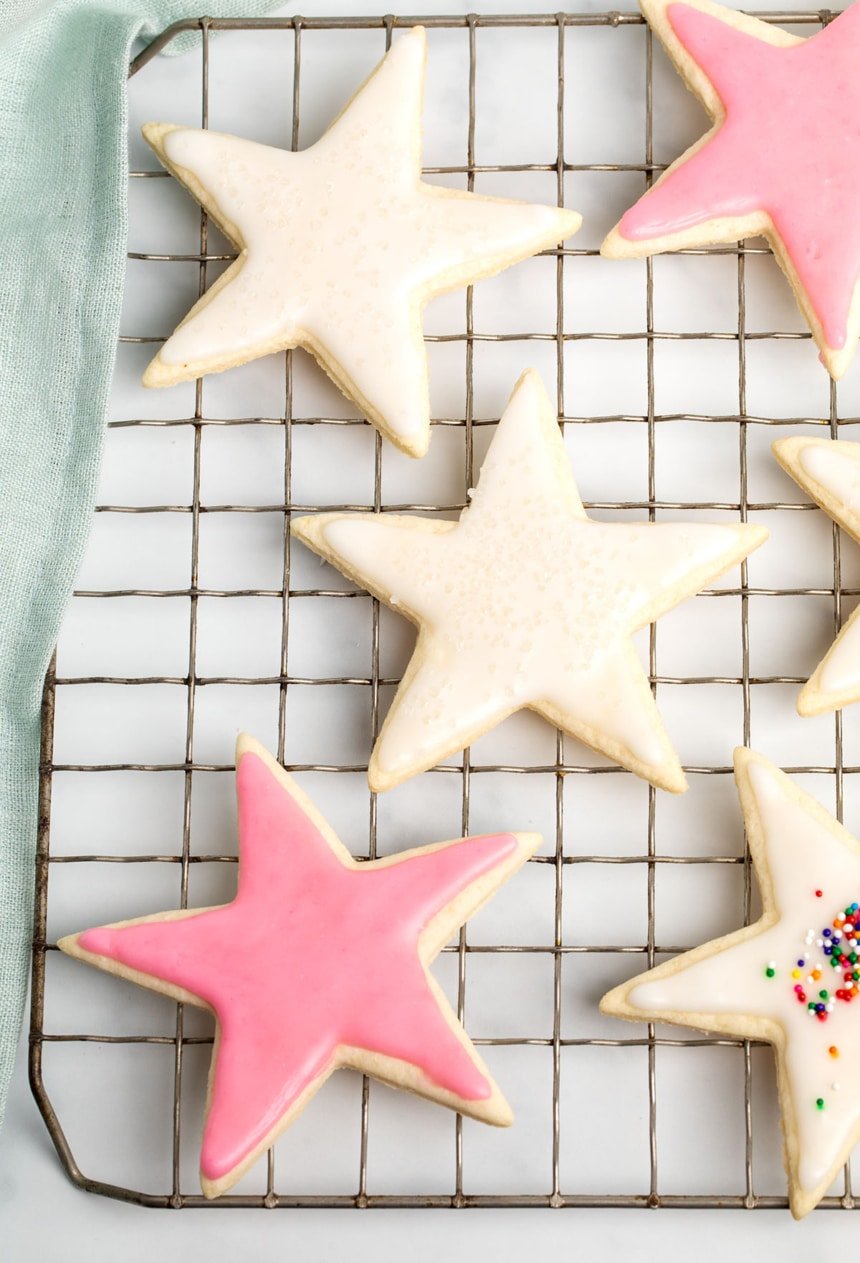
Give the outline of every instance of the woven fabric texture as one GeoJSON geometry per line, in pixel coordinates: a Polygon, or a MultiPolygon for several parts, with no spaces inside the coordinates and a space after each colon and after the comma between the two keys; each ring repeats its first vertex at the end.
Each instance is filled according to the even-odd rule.
{"type": "MultiPolygon", "coordinates": [[[[197,14],[192,0],[6,0],[0,7],[0,238],[0,742],[0,1120],[1,1124],[27,987],[34,879],[41,686],[84,549],[93,510],[122,301],[127,229],[127,65],[135,40],[152,38],[173,21],[197,14]]],[[[206,0],[208,16],[243,16],[275,6],[262,0],[206,0]]]]}

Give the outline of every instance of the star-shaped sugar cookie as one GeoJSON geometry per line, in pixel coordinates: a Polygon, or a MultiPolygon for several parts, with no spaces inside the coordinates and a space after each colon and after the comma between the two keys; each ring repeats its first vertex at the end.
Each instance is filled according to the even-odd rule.
{"type": "Polygon", "coordinates": [[[495,434],[470,504],[457,523],[391,514],[329,513],[294,520],[291,532],[356,582],[419,626],[418,644],[384,723],[368,768],[371,788],[385,791],[463,748],[518,709],[528,707],[599,752],[662,787],[680,793],[687,784],[661,721],[647,680],[630,636],[744,558],[768,536],[765,529],[755,525],[608,523],[589,520],[579,498],[557,420],[539,376],[532,369],[519,380],[495,434]]]}
{"type": "Polygon", "coordinates": [[[705,0],[640,0],[640,7],[691,90],[700,98],[714,122],[711,130],[667,170],[606,238],[601,252],[608,257],[633,257],[766,235],[810,326],[824,364],[835,379],[843,375],[854,355],[860,326],[860,99],[860,6],[853,4],[821,31],[803,39],[765,22],[705,0]]]}
{"type": "MultiPolygon", "coordinates": [[[[774,441],[773,450],[779,463],[807,494],[843,529],[860,544],[860,443],[799,436],[774,441]]],[[[802,716],[809,716],[840,708],[860,700],[860,606],[842,628],[833,644],[798,696],[797,709],[802,716]]]]}
{"type": "Polygon", "coordinates": [[[511,1112],[427,966],[458,929],[536,850],[541,838],[534,834],[499,834],[442,843],[364,863],[355,862],[301,790],[259,744],[243,735],[236,746],[240,857],[237,897],[227,906],[162,913],[69,936],[58,945],[70,955],[178,1000],[212,1010],[217,1022],[201,1160],[201,1183],[206,1197],[217,1197],[231,1187],[299,1114],[333,1071],[346,1065],[492,1124],[510,1124],[511,1112]]]}
{"type": "Polygon", "coordinates": [[[662,1021],[774,1044],[791,1210],[797,1219],[808,1213],[826,1193],[860,1135],[860,843],[815,801],[765,758],[744,748],[735,751],[735,774],[752,859],[761,890],[763,911],[758,921],[664,963],[609,992],[600,1003],[602,1012],[637,1021],[662,1021]]]}
{"type": "Polygon", "coordinates": [[[379,430],[409,456],[421,457],[428,449],[430,414],[427,366],[421,319],[423,306],[433,297],[495,273],[576,233],[582,217],[569,210],[488,197],[425,183],[421,178],[421,118],[426,40],[422,27],[397,36],[389,53],[316,144],[297,154],[210,131],[148,123],[142,131],[164,165],[185,185],[239,249],[239,258],[205,293],[148,366],[143,384],[165,386],[228,368],[285,348],[301,347],[312,353],[336,384],[379,430]]]}

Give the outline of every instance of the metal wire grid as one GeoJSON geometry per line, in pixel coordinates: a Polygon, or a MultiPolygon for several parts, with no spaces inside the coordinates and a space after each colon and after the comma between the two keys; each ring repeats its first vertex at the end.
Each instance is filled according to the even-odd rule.
{"type": "MultiPolygon", "coordinates": [[[[461,832],[469,833],[471,777],[486,772],[555,774],[555,851],[529,862],[550,865],[554,873],[554,946],[474,946],[462,929],[457,944],[446,949],[458,955],[458,1016],[465,1015],[467,957],[474,952],[552,952],[554,1024],[551,1039],[476,1039],[478,1045],[543,1045],[552,1049],[552,1182],[545,1194],[471,1194],[464,1188],[462,1118],[455,1119],[455,1180],[451,1194],[419,1196],[370,1193],[367,1186],[369,1082],[363,1080],[359,1171],[355,1191],[342,1195],[297,1195],[276,1189],[274,1150],[269,1152],[266,1194],[226,1196],[214,1204],[180,1187],[180,1115],[184,1048],[212,1040],[184,1035],[183,1006],[177,1006],[174,1036],[60,1035],[44,1031],[46,954],[57,949],[46,937],[50,873],[56,863],[178,863],[181,907],[187,906],[190,866],[200,862],[235,862],[235,856],[191,855],[191,799],[194,772],[232,772],[233,767],[193,761],[196,690],[212,684],[275,684],[279,686],[278,757],[284,762],[287,691],[290,685],[358,685],[370,688],[372,734],[379,730],[379,687],[397,682],[380,675],[378,601],[372,601],[371,677],[305,678],[287,674],[290,602],[308,597],[353,598],[356,591],[291,588],[289,519],[292,513],[316,508],[292,502],[291,443],[293,426],[365,424],[357,420],[293,416],[293,365],[290,351],[286,355],[284,418],[211,419],[205,415],[202,380],[196,383],[194,416],[179,420],[143,418],[111,422],[111,427],[188,425],[194,433],[191,505],[99,505],[97,513],[190,513],[192,525],[190,586],[179,589],[84,590],[75,594],[85,598],[184,597],[190,602],[189,670],[186,676],[119,677],[115,676],[58,677],[52,664],[44,693],[30,1039],[30,1083],[64,1167],[74,1182],[88,1191],[150,1206],[381,1207],[595,1206],[612,1207],[783,1207],[787,1199],[756,1194],[753,1187],[750,1041],[658,1038],[652,1024],[645,1035],[612,1039],[564,1038],[561,1033],[562,959],[568,953],[613,952],[635,955],[630,972],[682,948],[655,942],[655,865],[711,863],[743,865],[745,920],[751,915],[750,857],[662,855],[657,850],[654,788],[649,789],[646,854],[629,856],[563,854],[563,782],[569,775],[629,775],[618,768],[585,766],[566,758],[562,734],[557,733],[555,762],[544,766],[472,765],[468,749],[460,766],[440,766],[432,772],[461,777],[461,832]],[[81,1041],[173,1045],[172,1189],[161,1196],[91,1179],[80,1170],[42,1079],[43,1044],[81,1041]],[[648,1048],[649,1187],[638,1195],[568,1193],[562,1186],[559,1158],[562,1048],[580,1045],[648,1048]],[[656,1047],[729,1046],[744,1050],[745,1191],[736,1195],[663,1194],[658,1191],[656,1047]],[[93,774],[101,771],[178,772],[185,774],[181,855],[51,855],[51,780],[55,771],[93,774]],[[82,684],[170,684],[187,690],[184,761],[170,764],[59,764],[52,758],[56,690],[82,684]],[[641,945],[571,945],[562,941],[563,868],[571,863],[647,864],[647,941],[641,945]],[[200,504],[201,446],[204,426],[253,424],[278,425],[284,437],[284,503],[264,506],[200,504]],[[282,604],[280,674],[270,677],[201,676],[196,665],[199,597],[261,597],[277,598],[282,604]],[[202,588],[198,581],[200,515],[207,512],[283,512],[283,587],[235,590],[202,588]]],[[[428,337],[428,341],[465,341],[465,416],[435,419],[433,424],[464,429],[466,486],[472,486],[474,427],[495,423],[473,416],[474,345],[480,341],[548,340],[555,342],[557,410],[561,424],[623,422],[647,426],[647,501],[601,502],[588,508],[645,509],[652,522],[658,510],[688,508],[736,511],[743,522],[752,509],[808,510],[814,506],[748,500],[748,426],[821,424],[835,437],[839,426],[856,424],[860,418],[838,418],[836,386],[831,382],[827,418],[766,418],[747,412],[746,344],[750,339],[807,339],[808,333],[747,331],[745,272],[747,254],[769,253],[765,247],[741,245],[685,252],[737,257],[737,331],[674,333],[655,329],[652,263],[647,261],[645,330],[629,333],[565,332],[563,278],[566,257],[596,255],[596,250],[569,247],[546,252],[556,258],[556,327],[554,333],[481,334],[473,329],[472,290],[467,290],[465,333],[428,337]],[[655,427],[661,422],[684,420],[737,423],[739,428],[740,494],[737,502],[688,503],[657,500],[655,477],[655,427]],[[655,413],[654,341],[690,339],[735,340],[738,354],[738,413],[732,416],[655,413]],[[565,411],[564,343],[575,338],[646,341],[647,414],[575,417],[565,411]]],[[[640,171],[648,184],[662,167],[653,160],[653,44],[650,30],[644,33],[646,111],[642,164],[572,164],[564,160],[565,33],[571,28],[643,25],[639,15],[611,13],[589,15],[563,14],[409,18],[278,18],[184,21],[164,33],[131,64],[132,76],[180,32],[200,31],[202,63],[201,125],[208,126],[209,32],[261,29],[291,31],[294,45],[292,148],[298,148],[303,30],[379,30],[388,48],[395,27],[464,28],[469,48],[467,165],[426,168],[429,174],[465,173],[470,191],[477,172],[556,172],[558,203],[563,204],[565,174],[572,171],[640,171]],[[557,158],[550,164],[480,165],[475,163],[476,35],[479,28],[540,28],[558,30],[557,158]]],[[[749,596],[832,596],[834,626],[842,626],[842,597],[857,593],[841,584],[840,537],[832,527],[833,587],[774,588],[750,587],[744,562],[739,587],[707,591],[703,596],[741,598],[742,675],[682,677],[657,675],[655,627],[650,630],[649,665],[653,684],[733,684],[743,691],[743,742],[750,740],[751,685],[801,683],[795,676],[751,676],[749,656],[749,596]]],[[[207,288],[207,265],[235,256],[209,253],[207,217],[202,213],[197,254],[129,254],[133,259],[197,262],[200,294],[207,288]]],[[[843,775],[860,770],[844,764],[841,713],[834,715],[835,764],[788,768],[792,771],[834,775],[838,816],[843,817],[843,775]]],[[[451,511],[463,505],[382,504],[382,439],[376,434],[373,510],[451,511]]],[[[834,15],[823,11],[761,15],[774,22],[823,25],[834,15]]],[[[356,772],[366,765],[285,764],[292,771],[356,772]]],[[[377,855],[377,800],[370,795],[368,858],[377,855]]],[[[854,1208],[848,1165],[843,1196],[824,1199],[822,1206],[854,1208]]],[[[688,773],[730,775],[729,766],[687,766],[688,773]]],[[[167,172],[131,171],[132,179],[167,178],[167,172]]],[[[125,337],[124,342],[158,342],[159,338],[125,337]]],[[[362,504],[328,508],[367,509],[362,504]]]]}

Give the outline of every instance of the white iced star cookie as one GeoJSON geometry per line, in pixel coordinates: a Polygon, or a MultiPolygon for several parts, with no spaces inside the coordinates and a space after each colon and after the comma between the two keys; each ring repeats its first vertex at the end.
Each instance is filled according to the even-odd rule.
{"type": "Polygon", "coordinates": [[[660,720],[648,680],[629,637],[745,557],[767,537],[766,529],[752,525],[605,523],[589,520],[580,501],[555,414],[537,372],[530,370],[520,379],[498,426],[470,504],[457,523],[409,516],[335,513],[306,516],[293,522],[292,533],[361,586],[419,626],[418,643],[371,756],[367,778],[373,790],[386,790],[461,750],[516,710],[529,707],[572,736],[658,786],[680,793],[687,787],[684,774],[660,720]]]}
{"type": "MultiPolygon", "coordinates": [[[[773,448],[777,461],[804,491],[843,529],[860,544],[860,443],[798,436],[774,441],[773,448]]],[[[860,606],[840,631],[831,647],[799,694],[796,709],[805,717],[844,707],[860,699],[860,606]]]]}
{"type": "Polygon", "coordinates": [[[335,383],[385,436],[410,456],[422,457],[429,443],[430,405],[421,312],[430,298],[496,273],[574,234],[582,218],[571,210],[487,197],[424,183],[421,178],[421,120],[426,42],[422,27],[397,37],[390,51],[316,145],[296,154],[220,133],[149,123],[142,130],[163,164],[185,185],[239,249],[239,258],[205,293],[145,370],[144,385],[165,386],[229,368],[284,348],[301,347],[311,352],[335,383]]]}
{"type": "Polygon", "coordinates": [[[797,1219],[808,1213],[826,1193],[860,1135],[860,843],[814,800],[764,757],[742,747],[735,752],[735,774],[752,860],[761,890],[763,911],[759,921],[683,954],[612,990],[600,1002],[602,1012],[632,1020],[668,1022],[774,1044],[791,1210],[797,1219]]]}

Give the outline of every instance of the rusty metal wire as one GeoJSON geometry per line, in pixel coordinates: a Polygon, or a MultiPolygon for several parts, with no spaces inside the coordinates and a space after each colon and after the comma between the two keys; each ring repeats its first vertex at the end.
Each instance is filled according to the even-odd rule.
{"type": "MultiPolygon", "coordinates": [[[[212,1206],[180,1180],[181,1109],[184,1049],[212,1040],[184,1035],[182,1006],[178,1005],[173,1036],[124,1036],[93,1033],[51,1034],[44,1029],[47,954],[57,947],[46,939],[48,894],[53,866],[98,863],[158,863],[179,865],[181,906],[187,906],[189,872],[194,863],[235,863],[235,856],[191,854],[191,796],[195,772],[232,772],[232,766],[194,761],[195,702],[200,689],[217,684],[278,685],[278,756],[284,763],[287,695],[291,685],[355,685],[370,689],[372,736],[379,728],[381,687],[397,682],[381,673],[379,603],[372,601],[370,676],[308,678],[288,674],[287,653],[292,603],[309,597],[354,598],[357,592],[291,586],[289,520],[293,512],[314,511],[316,506],[294,502],[290,486],[293,427],[309,425],[363,425],[359,420],[293,416],[293,354],[286,353],[284,417],[215,419],[205,415],[202,381],[196,383],[194,415],[177,421],[144,417],[109,422],[111,426],[191,427],[194,437],[191,502],[138,506],[103,504],[97,513],[183,513],[191,516],[191,576],[187,588],[80,590],[78,598],[119,599],[135,596],[190,600],[189,668],[186,675],[127,678],[109,675],[58,677],[52,665],[45,683],[30,1037],[30,1077],[34,1094],[66,1172],[84,1190],[144,1205],[175,1208],[212,1206]],[[79,1168],[42,1078],[43,1045],[83,1041],[173,1045],[172,1187],[160,1195],[90,1178],[79,1168]],[[180,855],[51,854],[51,777],[56,771],[86,775],[115,771],[184,774],[182,845],[180,855]],[[52,749],[56,692],[82,684],[169,685],[186,691],[184,758],[179,763],[57,763],[52,749]],[[284,435],[283,503],[259,506],[200,504],[201,443],[205,427],[252,424],[281,427],[284,435]],[[232,598],[250,596],[278,600],[282,606],[280,672],[268,677],[202,676],[197,669],[198,602],[201,597],[232,598]],[[216,589],[199,584],[200,519],[207,513],[283,513],[283,575],[279,588],[216,589]]],[[[551,953],[554,961],[552,1034],[546,1039],[483,1039],[478,1044],[546,1046],[552,1051],[552,1184],[541,1194],[472,1194],[464,1185],[462,1119],[455,1119],[453,1186],[448,1194],[398,1195],[368,1191],[369,1084],[363,1082],[359,1167],[354,1188],[341,1194],[300,1195],[277,1187],[274,1150],[269,1152],[266,1193],[222,1196],[216,1206],[416,1207],[567,1206],[638,1207],[783,1207],[786,1198],[756,1194],[753,1177],[750,1042],[720,1038],[673,1039],[657,1037],[653,1026],[611,1040],[562,1037],[562,961],[569,954],[603,952],[631,954],[631,968],[652,964],[658,954],[683,950],[655,939],[655,876],[658,865],[695,864],[739,865],[743,867],[745,916],[752,914],[750,857],[662,854],[658,844],[654,788],[649,790],[646,851],[640,855],[564,854],[563,786],[567,776],[630,775],[615,767],[592,767],[570,760],[558,733],[554,762],[538,766],[472,764],[468,749],[459,766],[440,766],[431,773],[461,778],[461,831],[469,832],[471,778],[491,772],[555,776],[555,851],[530,861],[553,868],[553,945],[479,946],[469,944],[465,928],[449,950],[458,956],[458,1013],[464,1014],[468,957],[475,953],[551,953]],[[648,1049],[649,1185],[636,1195],[580,1193],[565,1190],[560,1173],[561,1049],[581,1045],[648,1049]],[[744,1057],[745,1164],[743,1189],[732,1196],[661,1192],[658,1180],[656,1052],[658,1047],[737,1047],[744,1057]],[[647,939],[639,945],[576,945],[564,942],[562,912],[564,867],[583,863],[647,866],[647,939]]],[[[571,332],[565,329],[563,278],[566,258],[597,255],[596,249],[555,249],[556,325],[552,333],[485,334],[474,330],[471,288],[467,293],[465,332],[427,339],[465,342],[465,412],[463,417],[435,418],[433,425],[464,429],[466,486],[473,485],[475,428],[495,422],[473,416],[474,346],[481,341],[539,341],[556,343],[556,409],[561,423],[596,424],[615,422],[643,425],[647,431],[647,500],[592,503],[594,509],[644,509],[653,522],[659,510],[691,508],[735,512],[743,522],[752,510],[814,510],[812,505],[750,501],[748,494],[748,427],[820,423],[832,435],[860,418],[838,418],[836,388],[831,382],[828,417],[768,418],[747,412],[746,346],[751,340],[808,338],[806,332],[750,332],[746,325],[746,257],[768,249],[741,243],[684,253],[734,256],[737,261],[737,326],[731,331],[669,332],[655,328],[653,268],[646,262],[646,317],[643,328],[629,333],[571,332]],[[737,500],[706,503],[658,500],[655,475],[655,430],[660,424],[677,420],[738,425],[740,478],[737,500]],[[572,340],[644,341],[646,347],[647,409],[644,415],[574,417],[566,411],[564,346],[572,340]],[[655,343],[707,339],[737,343],[738,410],[736,415],[662,414],[655,411],[655,343]]],[[[643,31],[646,100],[643,162],[639,164],[572,164],[564,159],[565,33],[578,27],[618,28],[644,25],[639,14],[562,14],[444,17],[200,19],[178,22],[139,55],[129,69],[139,74],[158,51],[183,32],[200,31],[202,64],[201,123],[208,125],[209,32],[265,30],[293,33],[292,148],[299,147],[302,32],[378,30],[388,47],[394,28],[414,25],[465,30],[469,51],[467,164],[427,168],[427,173],[463,173],[471,190],[478,172],[555,172],[559,205],[563,204],[565,174],[582,171],[639,171],[648,183],[663,169],[653,157],[653,45],[650,31],[643,31]],[[554,164],[476,165],[476,33],[480,28],[552,28],[558,35],[557,156],[554,164]]],[[[650,632],[649,659],[652,684],[726,684],[740,688],[743,701],[743,741],[750,741],[751,689],[759,684],[800,684],[796,676],[750,674],[749,597],[830,596],[836,628],[842,624],[842,599],[859,593],[841,583],[839,533],[833,526],[833,586],[781,588],[750,587],[744,562],[739,586],[704,592],[706,598],[740,598],[742,666],[740,675],[678,677],[657,674],[656,629],[650,632]]],[[[198,251],[190,254],[130,253],[129,258],[155,262],[197,262],[200,294],[207,288],[207,266],[235,256],[209,252],[207,217],[201,213],[198,251]]],[[[787,769],[835,775],[837,814],[842,818],[844,774],[860,770],[844,764],[841,715],[836,713],[834,763],[787,769]]],[[[381,437],[376,434],[373,511],[452,511],[462,504],[383,504],[381,437]]],[[[767,13],[767,21],[819,26],[832,18],[830,11],[767,13]]],[[[365,770],[366,764],[286,764],[289,771],[345,773],[365,770]]],[[[853,1208],[849,1167],[843,1196],[824,1199],[823,1206],[853,1208]]],[[[376,856],[377,802],[371,794],[368,855],[376,856]]],[[[730,775],[729,765],[687,767],[688,773],[730,775]]],[[[131,171],[131,179],[168,179],[165,171],[131,171]]],[[[159,342],[157,337],[123,337],[129,343],[159,342]]],[[[367,505],[326,505],[326,509],[368,509],[367,505]]]]}

